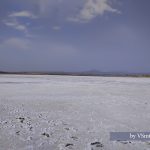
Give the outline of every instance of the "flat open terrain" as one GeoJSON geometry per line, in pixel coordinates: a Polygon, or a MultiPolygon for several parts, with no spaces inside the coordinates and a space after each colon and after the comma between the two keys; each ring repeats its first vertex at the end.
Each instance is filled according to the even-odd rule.
{"type": "Polygon", "coordinates": [[[99,77],[85,77],[69,76],[23,75],[0,75],[0,150],[66,150],[70,149],[75,150],[150,150],[150,143],[146,142],[111,142],[109,139],[109,132],[116,131],[139,131],[150,131],[150,78],[99,77]]]}

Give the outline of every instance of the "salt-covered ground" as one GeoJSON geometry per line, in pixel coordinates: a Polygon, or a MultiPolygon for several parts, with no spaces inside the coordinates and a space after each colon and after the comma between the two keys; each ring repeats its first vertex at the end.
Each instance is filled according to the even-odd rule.
{"type": "Polygon", "coordinates": [[[150,131],[150,78],[140,78],[106,77],[87,77],[65,76],[54,76],[22,75],[0,75],[0,150],[70,150],[68,149],[77,150],[150,150],[150,142],[111,142],[109,139],[109,133],[115,131],[133,131],[150,131]]]}

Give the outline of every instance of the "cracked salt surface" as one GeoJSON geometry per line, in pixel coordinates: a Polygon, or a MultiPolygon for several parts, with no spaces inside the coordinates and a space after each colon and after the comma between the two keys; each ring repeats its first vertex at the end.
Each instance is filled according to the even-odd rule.
{"type": "Polygon", "coordinates": [[[111,142],[109,139],[109,132],[122,131],[122,132],[135,131],[149,131],[150,117],[150,79],[148,78],[98,77],[86,77],[64,76],[60,76],[18,75],[0,75],[0,150],[70,150],[68,149],[77,150],[150,150],[150,142],[131,142],[121,141],[111,142]]]}

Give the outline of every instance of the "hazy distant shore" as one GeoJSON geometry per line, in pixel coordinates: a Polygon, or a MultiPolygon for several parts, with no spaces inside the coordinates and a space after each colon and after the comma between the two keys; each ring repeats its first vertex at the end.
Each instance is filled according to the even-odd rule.
{"type": "Polygon", "coordinates": [[[106,77],[104,76],[109,77],[150,77],[150,73],[122,73],[118,72],[120,73],[116,72],[97,72],[99,71],[95,72],[94,71],[92,72],[93,71],[81,72],[8,72],[0,71],[0,74],[8,74],[12,75],[10,74],[19,75],[57,75],[72,76],[102,76],[106,77]]]}

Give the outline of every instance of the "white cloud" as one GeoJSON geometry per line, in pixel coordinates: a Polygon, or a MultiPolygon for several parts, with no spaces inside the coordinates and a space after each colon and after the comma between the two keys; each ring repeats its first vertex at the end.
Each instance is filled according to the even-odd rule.
{"type": "Polygon", "coordinates": [[[32,13],[28,11],[21,11],[19,12],[14,12],[8,16],[11,17],[23,17],[35,19],[38,17],[36,16],[32,13]]]}
{"type": "Polygon", "coordinates": [[[21,24],[15,19],[7,19],[9,20],[4,20],[3,23],[7,26],[13,28],[17,30],[22,31],[25,33],[27,33],[27,29],[25,25],[21,24]]]}
{"type": "Polygon", "coordinates": [[[7,49],[13,49],[14,48],[18,50],[26,50],[30,48],[29,43],[29,41],[25,39],[22,39],[14,37],[15,38],[11,38],[7,39],[0,44],[0,47],[4,49],[6,48],[7,49]]]}
{"type": "Polygon", "coordinates": [[[59,26],[53,26],[53,28],[51,29],[56,30],[60,30],[62,28],[59,26]]]}
{"type": "Polygon", "coordinates": [[[28,28],[27,29],[26,25],[22,24],[15,19],[6,19],[8,20],[4,20],[3,23],[7,26],[13,29],[17,30],[21,32],[23,32],[26,37],[35,37],[33,35],[29,33],[28,28]]]}
{"type": "Polygon", "coordinates": [[[30,24],[28,23],[24,23],[20,22],[19,18],[25,17],[26,18],[35,19],[38,17],[36,16],[30,12],[28,11],[20,11],[18,12],[14,12],[9,15],[8,15],[7,19],[6,19],[2,22],[7,26],[19,31],[23,32],[25,35],[25,36],[30,37],[33,35],[29,34],[27,26],[30,24]]]}
{"type": "Polygon", "coordinates": [[[103,14],[107,12],[112,13],[119,13],[119,11],[112,6],[113,1],[115,3],[119,0],[37,0],[37,5],[39,9],[39,17],[54,19],[54,14],[57,21],[58,20],[61,22],[66,21],[66,19],[70,21],[77,22],[88,22],[98,16],[102,16],[103,14]]]}
{"type": "Polygon", "coordinates": [[[59,3],[60,4],[65,0],[37,0],[39,7],[40,13],[46,15],[44,14],[48,14],[47,13],[52,11],[52,9],[56,9],[54,8],[59,7],[59,3]]]}
{"type": "Polygon", "coordinates": [[[69,21],[80,22],[88,22],[94,18],[99,15],[103,15],[106,12],[119,13],[119,11],[118,10],[114,8],[110,5],[108,0],[86,0],[86,1],[83,7],[80,11],[78,15],[77,16],[68,18],[69,21]]]}

